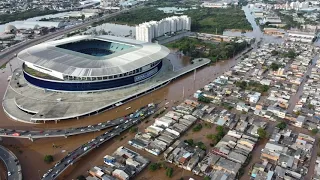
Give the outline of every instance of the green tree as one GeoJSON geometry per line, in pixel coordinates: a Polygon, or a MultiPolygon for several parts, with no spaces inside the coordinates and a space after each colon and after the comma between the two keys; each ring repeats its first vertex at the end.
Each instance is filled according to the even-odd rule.
{"type": "Polygon", "coordinates": [[[173,168],[167,168],[166,173],[166,174],[170,179],[172,177],[173,173],[173,168]]]}
{"type": "Polygon", "coordinates": [[[314,105],[310,104],[308,104],[308,109],[314,109],[314,105]]]}
{"type": "Polygon", "coordinates": [[[194,142],[193,139],[188,139],[183,141],[188,144],[190,146],[194,146],[194,142]]]}
{"type": "Polygon", "coordinates": [[[48,164],[53,162],[54,160],[52,155],[45,155],[44,160],[47,164],[48,162],[48,164]]]}
{"type": "Polygon", "coordinates": [[[149,170],[152,171],[157,171],[155,170],[159,169],[159,164],[157,163],[151,163],[148,167],[149,170]]]}
{"type": "Polygon", "coordinates": [[[262,85],[261,89],[263,93],[264,92],[267,92],[269,90],[269,86],[267,85],[262,85]]]}
{"type": "Polygon", "coordinates": [[[200,141],[201,142],[196,143],[196,144],[200,149],[205,150],[206,150],[206,147],[204,143],[200,141]]]}
{"type": "Polygon", "coordinates": [[[277,71],[280,67],[280,65],[276,63],[272,63],[270,66],[270,67],[273,71],[277,71]]]}
{"type": "Polygon", "coordinates": [[[216,131],[221,132],[225,131],[224,130],[223,126],[219,125],[216,127],[216,131]]]}
{"type": "Polygon", "coordinates": [[[314,136],[315,135],[318,133],[318,129],[316,128],[314,129],[312,129],[311,132],[314,136]]]}
{"type": "Polygon", "coordinates": [[[266,130],[265,130],[262,128],[258,128],[257,133],[259,136],[259,138],[264,139],[267,137],[267,133],[266,130]]]}
{"type": "Polygon", "coordinates": [[[290,49],[286,54],[285,56],[291,59],[294,59],[297,55],[293,49],[290,49]]]}
{"type": "Polygon", "coordinates": [[[199,102],[210,103],[211,101],[211,99],[204,96],[199,96],[198,99],[199,102]]]}
{"type": "Polygon", "coordinates": [[[84,175],[80,175],[75,179],[80,180],[86,180],[86,177],[84,175]]]}
{"type": "Polygon", "coordinates": [[[83,13],[81,16],[81,20],[84,21],[85,19],[85,15],[83,13]]]}
{"type": "Polygon", "coordinates": [[[204,180],[210,180],[212,179],[208,176],[206,176],[205,175],[204,180]]]}
{"type": "Polygon", "coordinates": [[[277,127],[281,130],[285,129],[287,126],[287,124],[283,121],[279,123],[278,123],[276,127],[277,127]]]}
{"type": "Polygon", "coordinates": [[[132,133],[136,133],[138,131],[138,127],[134,126],[135,127],[131,127],[129,131],[132,133]]]}
{"type": "Polygon", "coordinates": [[[192,130],[194,131],[192,132],[197,132],[201,130],[202,129],[202,125],[201,124],[197,124],[192,130]]]}
{"type": "Polygon", "coordinates": [[[275,56],[279,54],[279,52],[275,50],[272,50],[271,53],[272,56],[275,56]]]}
{"type": "Polygon", "coordinates": [[[215,134],[207,134],[206,136],[207,138],[212,140],[214,135],[215,134]]]}
{"type": "Polygon", "coordinates": [[[248,84],[246,83],[248,82],[242,81],[241,82],[237,82],[236,85],[237,86],[241,88],[242,90],[246,89],[248,84]]]}

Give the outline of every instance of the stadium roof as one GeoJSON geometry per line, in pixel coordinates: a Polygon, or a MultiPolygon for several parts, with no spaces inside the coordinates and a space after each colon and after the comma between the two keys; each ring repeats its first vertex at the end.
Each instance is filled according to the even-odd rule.
{"type": "Polygon", "coordinates": [[[139,68],[166,57],[169,53],[169,49],[163,46],[156,44],[143,42],[131,39],[112,36],[77,36],[55,41],[42,43],[24,50],[18,54],[18,58],[23,61],[31,63],[35,65],[62,73],[66,75],[81,77],[95,77],[113,75],[125,73],[139,68]],[[72,42],[74,42],[88,39],[106,40],[104,41],[126,44],[134,47],[114,53],[112,55],[97,57],[77,52],[56,47],[56,46],[72,42]]]}

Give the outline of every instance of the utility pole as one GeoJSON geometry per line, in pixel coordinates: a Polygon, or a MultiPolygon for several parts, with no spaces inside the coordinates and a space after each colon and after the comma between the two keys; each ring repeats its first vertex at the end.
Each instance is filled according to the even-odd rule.
{"type": "Polygon", "coordinates": [[[183,93],[182,91],[183,95],[184,96],[182,96],[184,100],[185,92],[184,85],[183,87],[183,93]]]}

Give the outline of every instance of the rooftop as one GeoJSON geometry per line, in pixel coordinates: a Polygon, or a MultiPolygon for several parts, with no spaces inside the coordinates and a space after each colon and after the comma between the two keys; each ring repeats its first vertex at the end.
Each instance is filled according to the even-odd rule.
{"type": "Polygon", "coordinates": [[[24,50],[18,54],[18,59],[44,68],[62,73],[66,75],[82,77],[116,75],[132,71],[152,63],[166,57],[169,53],[169,49],[158,44],[148,43],[143,42],[131,39],[103,35],[105,36],[77,36],[55,41],[42,43],[24,50]],[[95,56],[91,54],[85,53],[77,46],[70,49],[70,46],[84,41],[88,42],[86,49],[91,49],[96,47],[96,43],[88,43],[91,41],[100,42],[104,47],[104,45],[108,44],[110,49],[114,53],[107,55],[104,51],[103,56],[95,56]],[[101,43],[101,42],[105,42],[105,44],[101,43]],[[71,45],[67,47],[68,44],[71,45]]]}

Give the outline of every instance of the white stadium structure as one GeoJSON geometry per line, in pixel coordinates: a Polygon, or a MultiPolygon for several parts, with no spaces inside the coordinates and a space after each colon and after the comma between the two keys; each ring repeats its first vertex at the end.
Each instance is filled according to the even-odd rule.
{"type": "Polygon", "coordinates": [[[78,36],[56,41],[43,43],[24,50],[18,54],[17,58],[23,62],[23,72],[26,80],[35,86],[45,89],[57,91],[93,91],[108,90],[131,85],[147,80],[156,74],[162,68],[162,59],[169,55],[169,50],[165,47],[157,44],[147,43],[129,39],[111,36],[78,36]]]}

